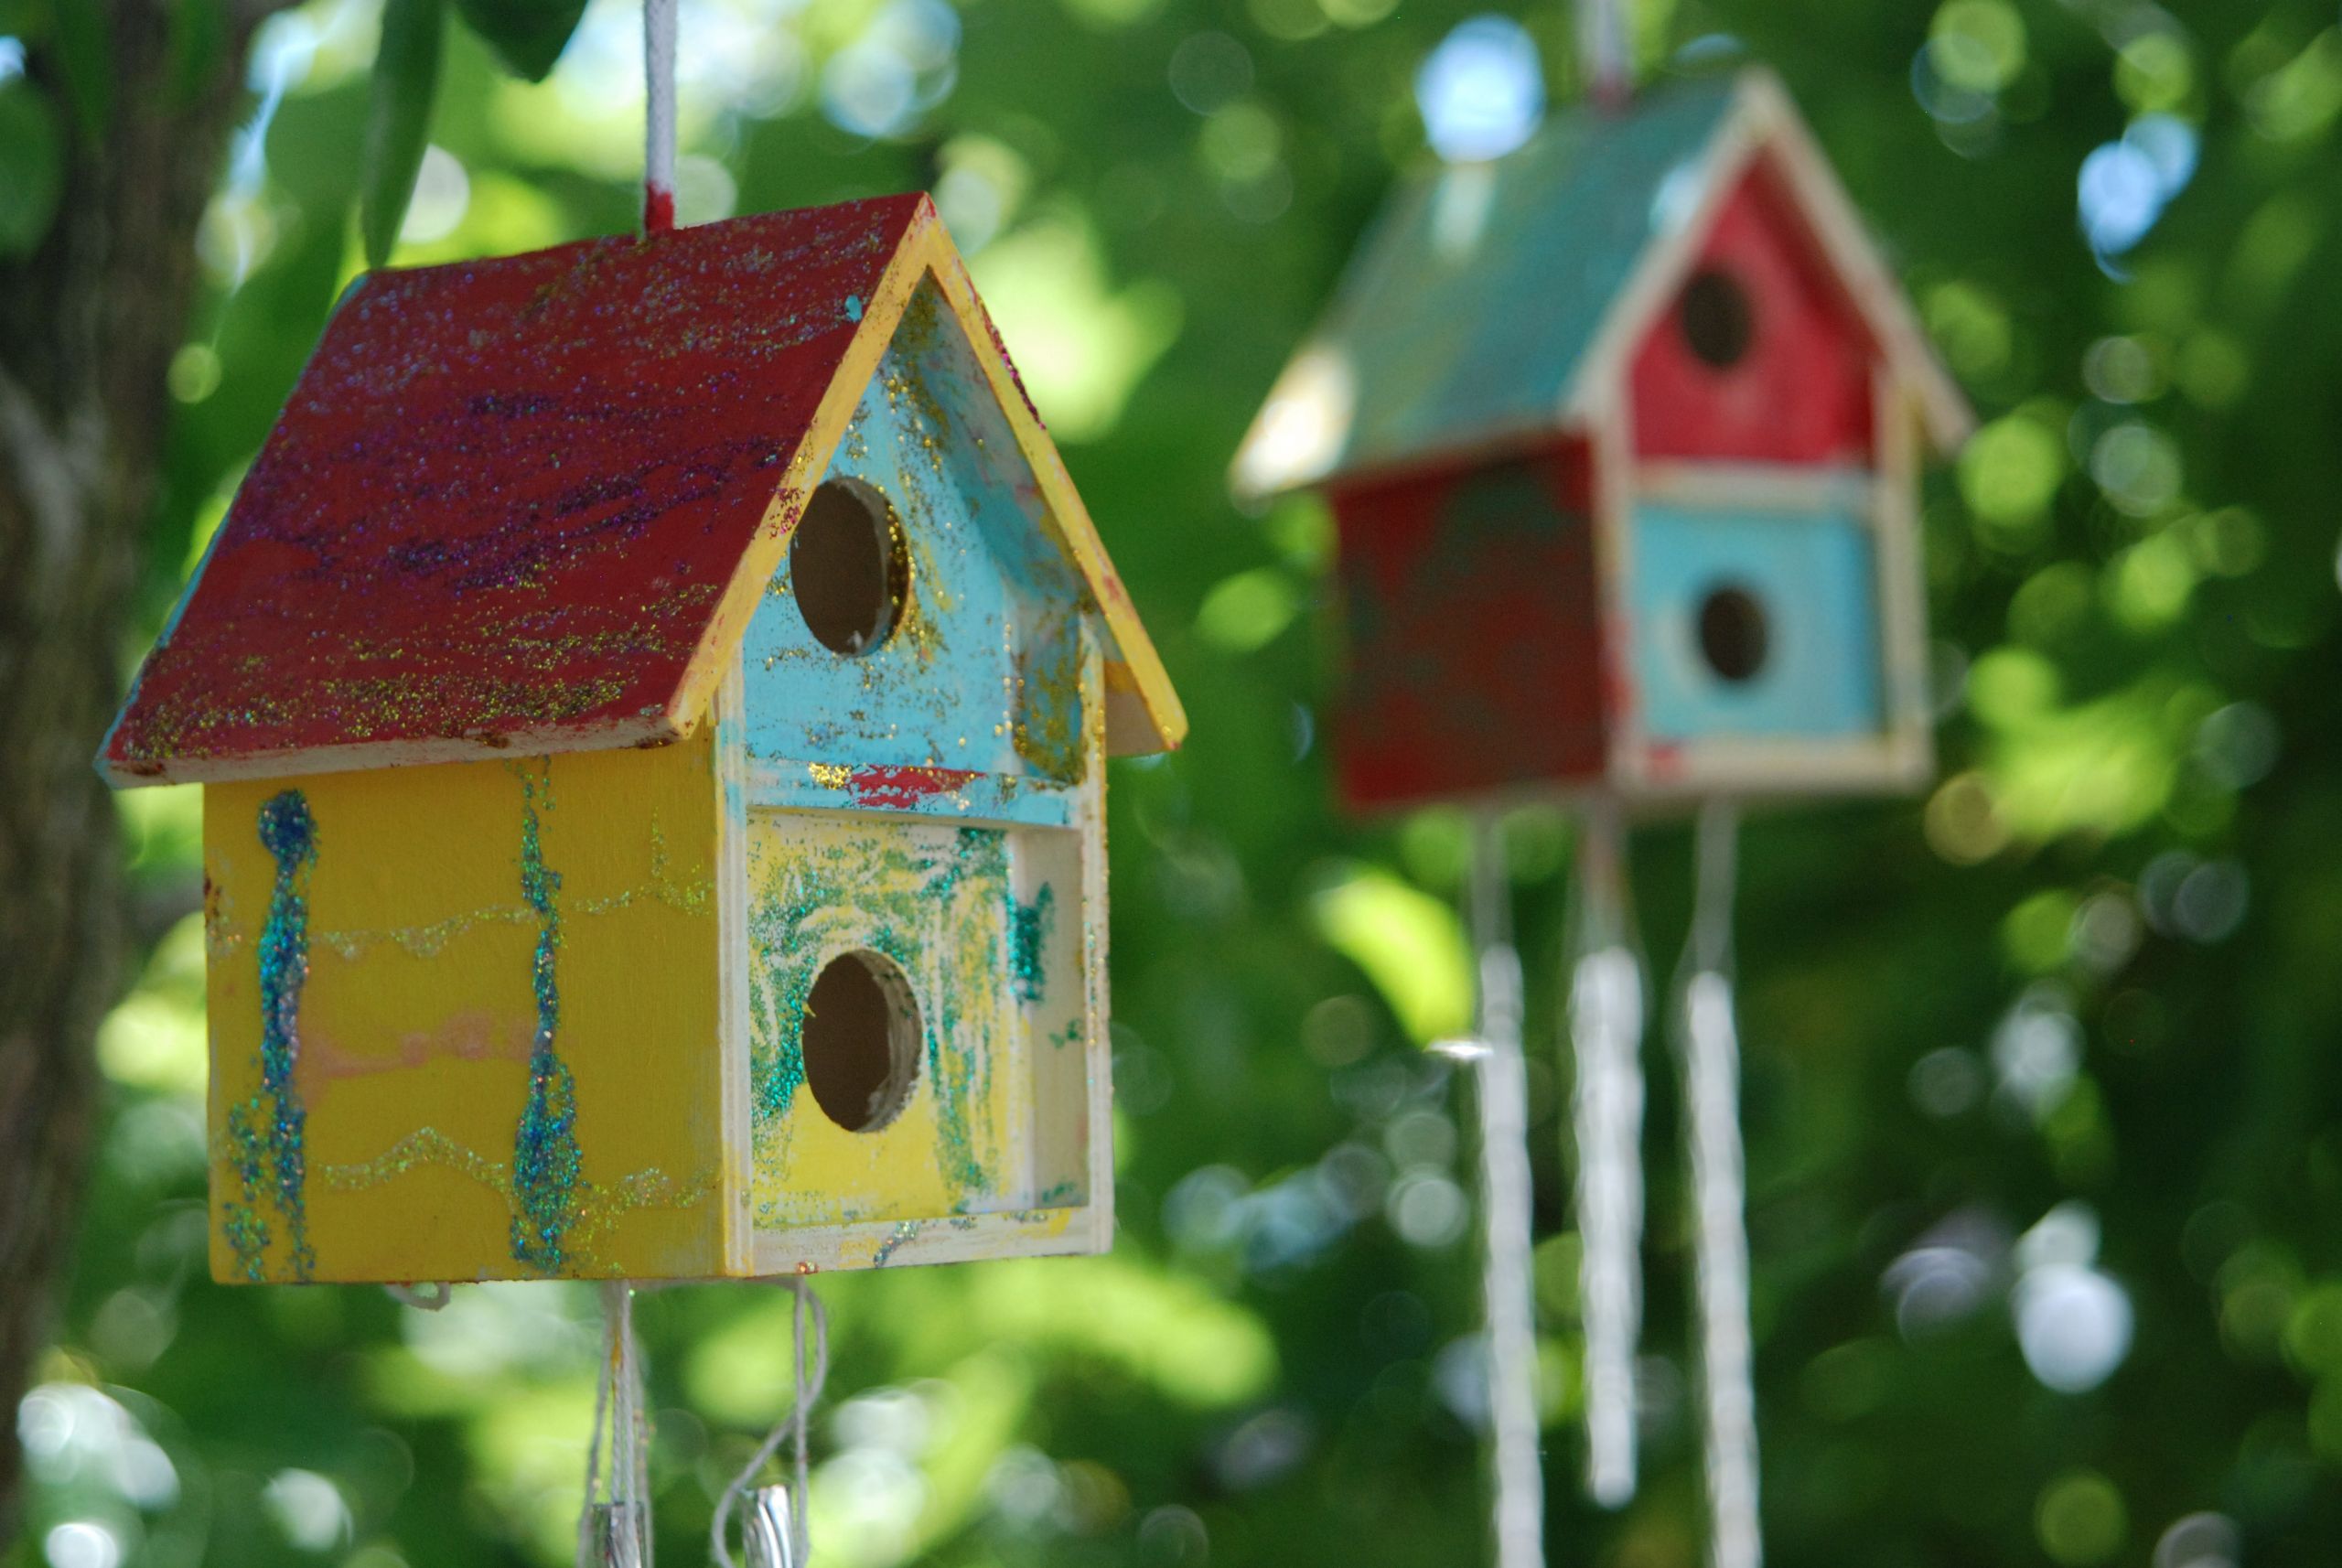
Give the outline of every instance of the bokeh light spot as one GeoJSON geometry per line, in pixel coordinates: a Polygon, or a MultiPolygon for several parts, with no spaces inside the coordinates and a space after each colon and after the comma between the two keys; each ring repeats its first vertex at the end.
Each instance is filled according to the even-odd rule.
{"type": "Polygon", "coordinates": [[[1542,119],[1545,101],[1541,58],[1535,41],[1519,23],[1499,16],[1483,15],[1457,24],[1428,57],[1416,76],[1415,95],[1428,141],[1440,156],[1454,163],[1494,159],[1515,150],[1534,134],[1542,119]]]}

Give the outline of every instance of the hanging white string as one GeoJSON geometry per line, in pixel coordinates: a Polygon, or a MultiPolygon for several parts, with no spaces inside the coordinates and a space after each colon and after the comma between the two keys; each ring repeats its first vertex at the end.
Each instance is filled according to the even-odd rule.
{"type": "Polygon", "coordinates": [[[1542,1568],[1543,1498],[1539,1444],[1538,1364],[1533,1319],[1532,1249],[1533,1190],[1527,1145],[1527,1090],[1522,1047],[1523,972],[1510,933],[1509,883],[1498,820],[1489,814],[1476,822],[1472,845],[1470,904],[1478,965],[1478,1037],[1471,1055],[1477,1072],[1480,1133],[1488,1386],[1494,1460],[1493,1522],[1498,1568],[1542,1568]]]}
{"type": "Polygon", "coordinates": [[[673,227],[676,148],[676,84],[677,0],[644,0],[643,18],[646,89],[644,229],[650,233],[665,232],[673,227]]]}
{"type": "Polygon", "coordinates": [[[604,1341],[578,1529],[576,1561],[580,1568],[651,1568],[652,1555],[648,1477],[649,1423],[644,1397],[642,1361],[632,1322],[633,1287],[627,1282],[607,1282],[602,1288],[604,1341]],[[602,1461],[607,1420],[608,1449],[607,1496],[603,1496],[602,1461]]]}
{"type": "Polygon", "coordinates": [[[1624,832],[1616,801],[1598,798],[1584,810],[1575,878],[1569,1026],[1574,1065],[1573,1119],[1576,1153],[1576,1208],[1582,1245],[1579,1294],[1584,1336],[1588,1490],[1596,1502],[1614,1509],[1631,1499],[1637,1484],[1635,1362],[1641,1316],[1640,1241],[1644,1205],[1639,1150],[1645,1098],[1639,1055],[1643,1021],[1642,972],[1630,938],[1625,892],[1624,832]]]}
{"type": "MultiPolygon", "coordinates": [[[[805,1568],[810,1562],[808,1425],[810,1415],[821,1395],[829,1369],[827,1312],[806,1279],[789,1277],[778,1281],[795,1294],[792,1317],[795,1379],[790,1409],[773,1428],[720,1498],[709,1530],[712,1552],[721,1568],[736,1568],[727,1540],[730,1520],[785,1438],[793,1440],[792,1467],[793,1493],[791,1555],[785,1568],[805,1568]],[[811,1326],[811,1353],[809,1369],[808,1317],[811,1326]]],[[[781,1564],[756,1564],[752,1556],[751,1568],[784,1568],[781,1564]]]]}
{"type": "Polygon", "coordinates": [[[1704,1407],[1704,1477],[1711,1518],[1710,1560],[1714,1568],[1758,1568],[1762,1559],[1753,1383],[1743,1145],[1739,1120],[1739,1066],[1732,982],[1732,923],[1737,811],[1731,801],[1714,800],[1703,808],[1697,830],[1695,914],[1684,957],[1677,1041],[1684,1077],[1689,1155],[1696,1216],[1696,1271],[1704,1407]]]}
{"type": "Polygon", "coordinates": [[[400,1304],[421,1311],[434,1313],[443,1310],[452,1298],[452,1286],[446,1282],[411,1284],[387,1283],[382,1287],[386,1294],[400,1304]]]}
{"type": "Polygon", "coordinates": [[[1630,96],[1632,85],[1631,52],[1625,14],[1626,0],[1575,0],[1578,51],[1587,96],[1596,103],[1612,108],[1622,106],[1630,96]]]}

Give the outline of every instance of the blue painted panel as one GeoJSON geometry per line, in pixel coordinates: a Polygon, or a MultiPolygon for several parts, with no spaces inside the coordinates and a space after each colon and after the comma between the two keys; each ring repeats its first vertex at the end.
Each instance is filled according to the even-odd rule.
{"type": "Polygon", "coordinates": [[[857,478],[887,496],[903,525],[911,559],[910,605],[886,642],[860,656],[836,653],[813,637],[790,592],[786,560],[748,627],[744,647],[747,749],[756,761],[943,768],[1073,780],[1083,768],[1080,694],[1084,588],[1042,525],[1038,493],[963,334],[929,285],[913,301],[823,478],[857,478]]]}
{"type": "Polygon", "coordinates": [[[1851,737],[1875,734],[1883,727],[1882,673],[1874,548],[1870,531],[1852,514],[1710,510],[1646,504],[1637,507],[1631,611],[1642,720],[1646,736],[1660,744],[1708,737],[1851,737]],[[1767,650],[1763,661],[1748,679],[1730,682],[1717,673],[1702,650],[1698,618],[1710,594],[1735,586],[1754,596],[1765,613],[1767,650]]]}

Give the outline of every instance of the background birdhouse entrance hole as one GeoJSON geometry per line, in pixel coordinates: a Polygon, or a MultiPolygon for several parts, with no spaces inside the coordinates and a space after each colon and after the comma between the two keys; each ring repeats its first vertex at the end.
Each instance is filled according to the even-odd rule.
{"type": "Polygon", "coordinates": [[[919,1025],[917,1004],[907,979],[891,961],[875,952],[856,950],[833,958],[819,974],[811,992],[802,1027],[801,1048],[806,1081],[821,1109],[831,1120],[850,1132],[877,1132],[893,1121],[908,1101],[918,1077],[919,1025]]]}
{"type": "Polygon", "coordinates": [[[1741,585],[1724,584],[1711,589],[1703,599],[1697,616],[1697,637],[1702,656],[1714,672],[1725,682],[1739,682],[1752,679],[1764,668],[1770,638],[1763,602],[1741,585]]]}
{"type": "Polygon", "coordinates": [[[1737,280],[1727,272],[1710,268],[1695,274],[1685,286],[1679,307],[1679,322],[1687,345],[1697,359],[1714,369],[1724,370],[1739,362],[1747,354],[1754,333],[1754,317],[1749,296],[1737,280]]]}
{"type": "Polygon", "coordinates": [[[850,656],[866,653],[884,644],[899,620],[908,598],[910,564],[902,530],[886,497],[865,482],[843,478],[825,481],[814,490],[792,536],[790,552],[790,587],[808,628],[829,650],[850,656]]]}

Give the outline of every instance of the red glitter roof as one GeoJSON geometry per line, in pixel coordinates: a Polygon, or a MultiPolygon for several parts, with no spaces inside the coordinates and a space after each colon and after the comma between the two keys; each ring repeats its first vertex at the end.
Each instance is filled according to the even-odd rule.
{"type": "MultiPolygon", "coordinates": [[[[372,274],[339,307],[105,744],[99,766],[117,784],[274,775],[478,756],[652,744],[689,733],[789,526],[920,275],[948,270],[954,294],[966,281],[925,197],[905,196],[735,220],[653,236],[603,239],[510,258],[372,274]]],[[[1095,546],[1086,514],[1063,530],[1095,546]]]]}

